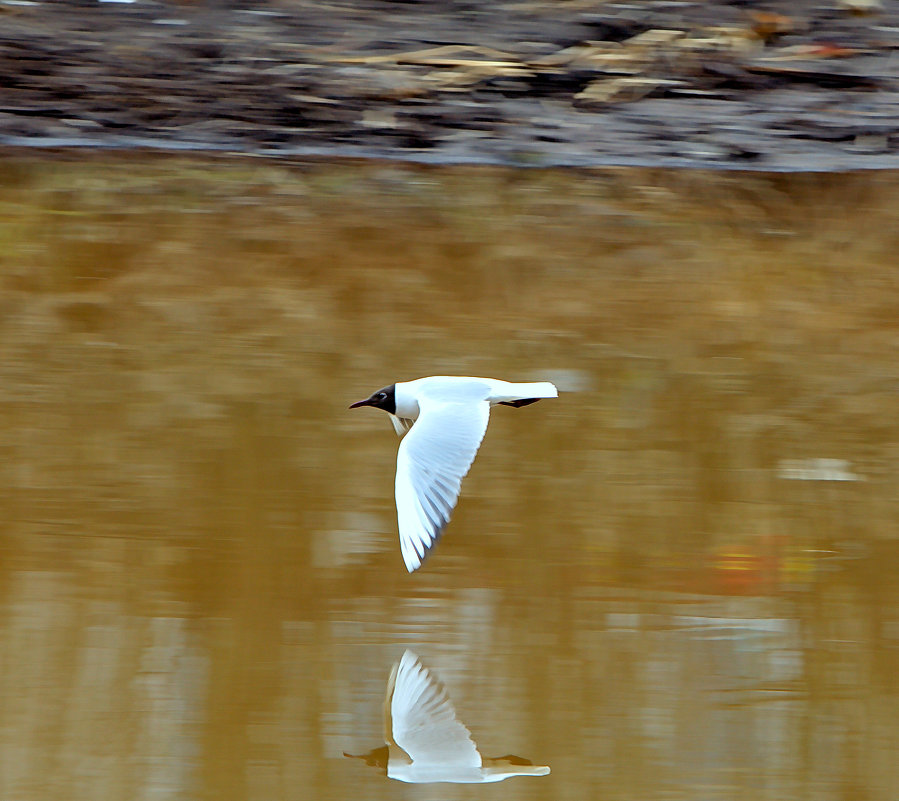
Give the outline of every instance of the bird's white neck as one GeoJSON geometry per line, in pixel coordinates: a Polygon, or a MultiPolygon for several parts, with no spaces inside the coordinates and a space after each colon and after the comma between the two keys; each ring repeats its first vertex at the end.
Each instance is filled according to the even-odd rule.
{"type": "Polygon", "coordinates": [[[420,411],[415,389],[413,385],[417,382],[401,382],[395,384],[395,390],[396,416],[402,418],[417,420],[420,411]]]}

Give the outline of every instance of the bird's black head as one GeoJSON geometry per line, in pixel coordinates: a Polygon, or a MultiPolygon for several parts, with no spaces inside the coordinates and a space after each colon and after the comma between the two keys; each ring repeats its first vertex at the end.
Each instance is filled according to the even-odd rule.
{"type": "Polygon", "coordinates": [[[355,408],[363,406],[370,406],[382,409],[392,414],[396,413],[395,392],[395,385],[390,385],[374,393],[367,399],[351,404],[350,408],[355,408]]]}
{"type": "Polygon", "coordinates": [[[368,765],[379,769],[386,774],[389,758],[389,746],[386,745],[373,750],[365,754],[357,755],[353,755],[347,752],[343,752],[343,755],[348,758],[354,758],[363,760],[368,765]]]}

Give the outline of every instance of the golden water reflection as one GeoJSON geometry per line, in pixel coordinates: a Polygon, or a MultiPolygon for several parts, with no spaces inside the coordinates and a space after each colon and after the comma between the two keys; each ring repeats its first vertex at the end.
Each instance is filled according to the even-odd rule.
{"type": "MultiPolygon", "coordinates": [[[[553,769],[545,779],[506,781],[489,792],[515,798],[893,799],[899,782],[899,508],[897,272],[899,179],[896,175],[790,176],[439,170],[379,165],[275,166],[258,161],[107,157],[80,161],[7,159],[0,175],[0,797],[22,799],[210,798],[265,799],[431,797],[431,788],[400,786],[340,755],[366,751],[381,728],[385,670],[410,648],[445,682],[484,754],[531,754],[553,769]],[[392,491],[396,438],[386,421],[354,417],[345,406],[374,386],[439,372],[558,382],[559,402],[497,411],[440,549],[419,574],[407,575],[397,550],[392,491]]],[[[476,788],[440,786],[439,798],[472,798],[476,788]]]]}

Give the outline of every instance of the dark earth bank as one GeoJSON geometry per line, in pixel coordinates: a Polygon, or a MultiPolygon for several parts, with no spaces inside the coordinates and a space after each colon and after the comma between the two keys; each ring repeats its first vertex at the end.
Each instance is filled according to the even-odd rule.
{"type": "Polygon", "coordinates": [[[260,0],[254,3],[66,0],[0,0],[0,145],[190,148],[272,154],[377,156],[440,163],[507,163],[523,165],[692,165],[783,170],[835,170],[899,166],[899,2],[871,0],[733,2],[590,2],[586,0],[497,0],[490,2],[339,0],[260,0]]]}

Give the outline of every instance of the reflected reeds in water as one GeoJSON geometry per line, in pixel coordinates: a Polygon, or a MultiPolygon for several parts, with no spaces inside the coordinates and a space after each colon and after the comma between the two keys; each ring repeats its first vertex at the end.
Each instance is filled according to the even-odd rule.
{"type": "MultiPolygon", "coordinates": [[[[404,788],[345,761],[381,723],[385,668],[404,647],[433,659],[485,753],[534,753],[554,768],[545,781],[503,782],[489,792],[531,799],[735,798],[893,801],[899,781],[899,573],[897,283],[899,181],[895,175],[795,176],[427,169],[355,164],[314,166],[132,157],[2,163],[0,210],[0,797],[36,801],[137,798],[218,799],[394,798],[404,788]],[[345,413],[360,388],[437,372],[571,381],[571,390],[546,415],[496,414],[456,510],[451,543],[428,570],[409,577],[397,556],[390,436],[345,413]]],[[[462,798],[477,787],[406,788],[462,798]]]]}
{"type": "Polygon", "coordinates": [[[421,662],[413,652],[407,650],[393,667],[388,680],[384,708],[384,737],[386,745],[362,755],[343,754],[383,769],[389,778],[416,784],[445,783],[493,783],[517,776],[543,776],[551,773],[548,766],[536,766],[529,760],[513,755],[492,758],[482,756],[469,731],[459,719],[445,687],[421,662]]]}

